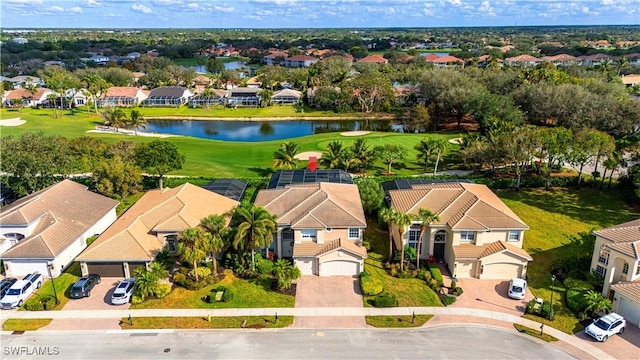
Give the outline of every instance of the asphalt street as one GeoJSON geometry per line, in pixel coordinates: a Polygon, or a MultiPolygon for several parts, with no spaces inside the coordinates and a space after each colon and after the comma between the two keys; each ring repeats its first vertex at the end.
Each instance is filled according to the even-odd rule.
{"type": "Polygon", "coordinates": [[[261,330],[167,331],[150,330],[133,332],[117,331],[83,332],[31,332],[19,335],[1,335],[2,359],[214,359],[439,359],[574,359],[571,356],[548,344],[528,336],[488,327],[469,325],[465,326],[447,326],[424,329],[378,329],[320,330],[298,329],[261,330]]]}

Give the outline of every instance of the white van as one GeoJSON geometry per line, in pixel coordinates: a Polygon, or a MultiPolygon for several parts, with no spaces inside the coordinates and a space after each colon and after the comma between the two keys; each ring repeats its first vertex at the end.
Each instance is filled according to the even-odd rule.
{"type": "Polygon", "coordinates": [[[3,309],[10,309],[22,306],[25,300],[37,289],[41,287],[43,280],[42,275],[36,272],[28,275],[21,280],[15,282],[0,301],[0,307],[3,309]]]}

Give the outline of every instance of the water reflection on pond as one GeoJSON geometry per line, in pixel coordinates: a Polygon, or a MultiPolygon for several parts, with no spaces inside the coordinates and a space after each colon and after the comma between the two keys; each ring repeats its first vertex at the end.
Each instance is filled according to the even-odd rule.
{"type": "Polygon", "coordinates": [[[148,120],[147,127],[145,131],[227,141],[234,141],[255,142],[285,139],[321,133],[365,130],[372,131],[392,131],[395,127],[390,120],[312,120],[272,121],[226,121],[204,120],[148,120]]]}

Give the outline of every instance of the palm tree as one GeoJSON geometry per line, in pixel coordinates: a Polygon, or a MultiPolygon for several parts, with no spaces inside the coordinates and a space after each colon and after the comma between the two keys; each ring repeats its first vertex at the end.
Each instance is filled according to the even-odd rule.
{"type": "Polygon", "coordinates": [[[437,153],[436,158],[436,160],[434,168],[434,177],[436,174],[437,170],[440,159],[443,152],[449,147],[449,142],[445,139],[441,138],[438,138],[434,139],[430,139],[429,141],[431,144],[431,148],[437,153]]]}
{"type": "Polygon", "coordinates": [[[49,103],[49,105],[53,110],[53,114],[54,118],[57,118],[57,108],[56,101],[58,96],[54,93],[50,93],[52,94],[47,95],[47,99],[49,103]]]}
{"type": "Polygon", "coordinates": [[[601,296],[601,294],[592,290],[587,291],[584,295],[586,306],[585,311],[588,311],[594,314],[601,312],[606,312],[612,310],[612,304],[610,300],[601,296]]]}
{"type": "Polygon", "coordinates": [[[364,139],[358,137],[349,149],[355,159],[357,159],[358,171],[361,172],[363,168],[368,168],[375,159],[375,151],[368,145],[364,139]]]}
{"type": "Polygon", "coordinates": [[[200,226],[204,231],[204,250],[211,254],[213,275],[217,275],[217,263],[216,254],[222,252],[226,247],[223,235],[223,230],[226,224],[226,219],[224,216],[216,215],[210,215],[200,221],[200,226]]]}
{"type": "Polygon", "coordinates": [[[148,297],[154,294],[158,284],[158,279],[153,272],[149,271],[144,267],[139,267],[133,271],[136,281],[136,285],[135,294],[143,301],[148,297]]]}
{"type": "Polygon", "coordinates": [[[293,280],[297,279],[301,276],[301,272],[297,266],[291,264],[288,260],[283,259],[279,259],[274,263],[273,273],[277,280],[278,288],[282,289],[286,289],[290,288],[293,280]]]}
{"type": "Polygon", "coordinates": [[[345,159],[345,155],[346,150],[342,142],[334,140],[328,144],[327,148],[320,159],[321,164],[331,169],[340,168],[345,159]]]}
{"type": "Polygon", "coordinates": [[[169,277],[169,272],[165,266],[161,263],[157,261],[154,261],[149,264],[149,271],[154,274],[154,275],[158,280],[169,277]]]}
{"type": "Polygon", "coordinates": [[[113,127],[117,133],[119,128],[125,126],[125,120],[126,116],[123,110],[118,108],[114,108],[116,109],[111,109],[106,111],[101,114],[105,122],[105,124],[113,127]]]}
{"type": "Polygon", "coordinates": [[[147,122],[146,121],[142,115],[138,110],[132,110],[129,117],[128,121],[128,125],[134,129],[134,135],[137,136],[137,129],[140,128],[147,130],[146,129],[147,122]]]}
{"type": "Polygon", "coordinates": [[[251,250],[252,258],[252,270],[255,270],[255,248],[268,246],[273,240],[273,233],[277,231],[277,223],[274,215],[271,215],[265,208],[249,204],[251,205],[237,207],[234,212],[234,216],[238,224],[236,232],[233,241],[233,245],[235,249],[239,249],[245,251],[251,250]]]}
{"type": "Polygon", "coordinates": [[[197,269],[197,264],[206,258],[206,254],[203,248],[203,231],[199,228],[195,227],[186,229],[179,234],[180,241],[178,244],[178,254],[182,260],[193,264],[194,275],[196,282],[199,280],[197,269]]]}
{"type": "Polygon", "coordinates": [[[425,231],[428,225],[436,221],[439,221],[439,215],[432,213],[429,209],[420,208],[417,215],[414,215],[414,219],[421,222],[420,231],[418,239],[417,250],[416,265],[419,270],[421,265],[419,265],[420,259],[420,251],[422,242],[422,238],[425,231]]]}
{"type": "Polygon", "coordinates": [[[392,259],[393,245],[392,230],[392,226],[395,222],[395,219],[398,213],[395,209],[389,208],[384,208],[379,211],[380,220],[381,219],[387,224],[388,228],[389,244],[389,248],[388,259],[392,259]]]}
{"type": "Polygon", "coordinates": [[[395,223],[398,227],[399,238],[401,243],[401,259],[400,270],[403,271],[404,269],[404,242],[403,237],[405,233],[405,229],[412,224],[413,219],[411,215],[402,212],[398,212],[394,220],[395,223]]]}
{"type": "Polygon", "coordinates": [[[291,169],[297,166],[298,161],[295,157],[299,151],[298,145],[290,141],[284,141],[276,152],[274,152],[274,157],[273,166],[283,168],[291,169]]]}
{"type": "Polygon", "coordinates": [[[424,173],[428,172],[427,171],[428,162],[434,150],[431,146],[433,146],[427,138],[420,140],[420,142],[415,145],[414,148],[418,153],[416,157],[417,160],[424,160],[424,173]]]}

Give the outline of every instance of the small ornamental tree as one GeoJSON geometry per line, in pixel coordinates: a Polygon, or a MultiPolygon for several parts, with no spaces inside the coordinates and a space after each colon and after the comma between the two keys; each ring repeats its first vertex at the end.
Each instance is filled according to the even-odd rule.
{"type": "Polygon", "coordinates": [[[168,172],[181,169],[185,161],[185,156],[179,152],[177,147],[173,144],[167,141],[161,140],[155,140],[147,144],[138,145],[135,149],[134,154],[134,158],[137,165],[149,173],[159,176],[159,188],[163,189],[163,178],[168,172]]]}

